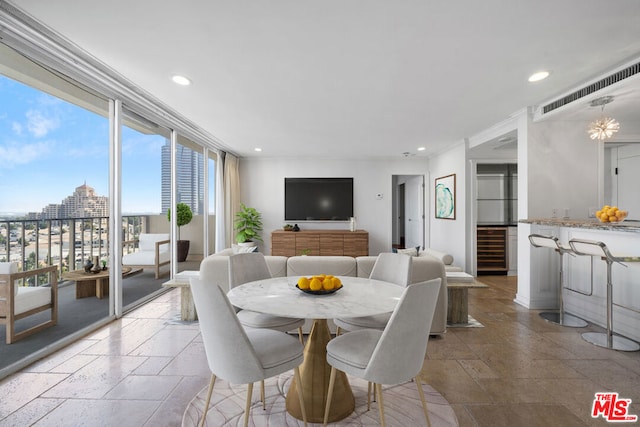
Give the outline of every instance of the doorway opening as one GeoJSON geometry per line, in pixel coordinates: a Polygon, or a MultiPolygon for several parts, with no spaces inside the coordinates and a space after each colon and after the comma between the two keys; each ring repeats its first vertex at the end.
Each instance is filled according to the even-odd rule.
{"type": "Polygon", "coordinates": [[[424,175],[392,175],[392,204],[393,208],[392,217],[392,248],[397,249],[417,247],[424,248],[424,233],[425,227],[424,222],[425,218],[424,211],[424,175]]]}

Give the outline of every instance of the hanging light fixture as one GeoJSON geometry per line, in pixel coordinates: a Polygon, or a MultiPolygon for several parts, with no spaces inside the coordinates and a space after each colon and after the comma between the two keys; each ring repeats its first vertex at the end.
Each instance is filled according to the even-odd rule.
{"type": "MultiPolygon", "coordinates": [[[[604,117],[604,114],[603,117],[596,120],[589,125],[588,133],[589,133],[591,139],[603,141],[604,140],[612,137],[619,130],[620,124],[614,118],[604,117]]],[[[610,103],[614,100],[614,96],[605,96],[603,97],[592,100],[590,104],[593,107],[601,106],[602,113],[606,104],[610,103]]]]}

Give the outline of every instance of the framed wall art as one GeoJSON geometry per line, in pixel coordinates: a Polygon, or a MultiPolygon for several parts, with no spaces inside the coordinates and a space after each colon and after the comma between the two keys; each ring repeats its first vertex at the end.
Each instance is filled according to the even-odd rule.
{"type": "Polygon", "coordinates": [[[454,174],[441,177],[435,179],[435,218],[455,220],[456,208],[455,204],[456,200],[455,196],[456,184],[456,175],[454,174]]]}

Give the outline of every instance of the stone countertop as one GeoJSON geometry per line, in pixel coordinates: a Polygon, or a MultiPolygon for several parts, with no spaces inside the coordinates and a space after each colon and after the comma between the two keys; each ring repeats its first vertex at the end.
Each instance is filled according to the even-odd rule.
{"type": "Polygon", "coordinates": [[[533,218],[520,220],[519,223],[543,225],[561,227],[592,229],[608,231],[631,232],[640,233],[640,221],[632,221],[632,220],[615,223],[603,223],[595,219],[574,219],[552,218],[533,218]]]}

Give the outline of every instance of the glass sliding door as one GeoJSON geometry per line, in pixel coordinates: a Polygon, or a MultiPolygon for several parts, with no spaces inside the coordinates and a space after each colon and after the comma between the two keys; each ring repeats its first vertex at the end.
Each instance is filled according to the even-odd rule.
{"type": "MultiPolygon", "coordinates": [[[[132,111],[128,110],[125,105],[122,110],[123,120],[121,150],[121,200],[123,251],[122,303],[124,311],[137,306],[154,295],[165,290],[161,284],[169,279],[170,264],[160,265],[156,272],[154,244],[149,238],[164,241],[169,240],[170,228],[166,210],[163,210],[165,195],[165,182],[171,182],[165,151],[171,133],[169,129],[160,126],[132,111]],[[151,242],[149,248],[145,242],[151,242]]],[[[170,261],[171,244],[160,244],[160,264],[165,260],[170,261]]]]}
{"type": "MultiPolygon", "coordinates": [[[[22,271],[48,266],[58,266],[58,324],[9,345],[5,344],[6,327],[0,324],[0,372],[16,364],[28,363],[35,354],[80,334],[86,329],[107,321],[109,314],[109,298],[97,298],[95,277],[83,277],[85,263],[98,259],[98,264],[108,256],[107,232],[109,181],[109,164],[108,101],[43,69],[26,58],[0,44],[2,55],[0,67],[0,152],[2,159],[0,171],[0,261],[14,261],[22,271]],[[74,270],[80,270],[81,274],[74,274],[74,270]]],[[[23,330],[42,321],[40,314],[16,321],[16,330],[23,330]]],[[[49,310],[41,316],[51,316],[49,310]]],[[[51,286],[46,282],[37,286],[51,286]]]]}

